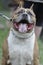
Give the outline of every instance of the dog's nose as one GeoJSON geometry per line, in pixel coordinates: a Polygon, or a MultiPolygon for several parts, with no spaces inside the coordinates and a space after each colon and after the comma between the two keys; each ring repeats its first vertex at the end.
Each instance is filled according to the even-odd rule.
{"type": "Polygon", "coordinates": [[[27,14],[23,14],[23,18],[27,18],[28,15],[27,14]]]}

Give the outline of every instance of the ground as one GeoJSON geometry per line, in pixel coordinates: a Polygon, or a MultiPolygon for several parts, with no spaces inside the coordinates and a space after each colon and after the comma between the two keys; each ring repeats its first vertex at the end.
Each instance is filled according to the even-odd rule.
{"type": "MultiPolygon", "coordinates": [[[[6,21],[4,18],[0,17],[0,23],[2,23],[5,27],[5,29],[4,30],[0,30],[0,65],[1,65],[2,53],[2,45],[4,41],[4,40],[6,37],[9,31],[9,29],[7,28],[5,23],[6,21]]],[[[39,50],[40,60],[40,64],[43,65],[43,40],[42,42],[39,38],[38,42],[39,46],[39,50]]],[[[3,11],[3,13],[9,16],[9,12],[7,11],[3,11]]]]}

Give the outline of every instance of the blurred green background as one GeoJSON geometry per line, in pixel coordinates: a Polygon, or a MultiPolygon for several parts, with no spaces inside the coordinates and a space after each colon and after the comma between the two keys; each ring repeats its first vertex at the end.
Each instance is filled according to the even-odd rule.
{"type": "MultiPolygon", "coordinates": [[[[4,41],[8,34],[9,30],[9,28],[7,28],[6,24],[6,20],[4,18],[0,17],[0,25],[3,25],[1,26],[5,28],[1,29],[0,30],[0,65],[1,65],[2,53],[2,45],[4,41]]],[[[8,6],[9,2],[12,2],[9,0],[0,0],[0,12],[10,17],[10,8],[8,6]],[[6,5],[6,6],[5,7],[5,5],[6,5]]],[[[43,65],[43,37],[41,40],[40,38],[38,39],[39,49],[40,60],[40,64],[43,65]]]]}

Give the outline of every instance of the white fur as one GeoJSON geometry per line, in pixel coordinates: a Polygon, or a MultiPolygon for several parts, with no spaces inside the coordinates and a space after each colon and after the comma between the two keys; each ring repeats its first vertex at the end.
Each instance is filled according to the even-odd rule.
{"type": "MultiPolygon", "coordinates": [[[[34,30],[31,32],[31,37],[28,32],[28,38],[27,39],[24,39],[24,38],[23,39],[15,36],[14,34],[17,34],[18,35],[17,33],[14,32],[13,28],[10,30],[9,36],[8,36],[8,49],[9,49],[10,62],[11,61],[12,65],[26,65],[26,64],[31,64],[33,60],[33,52],[35,51],[33,49],[34,49],[34,44],[35,44],[35,33],[33,32],[34,30]],[[13,34],[13,33],[15,33],[13,34]],[[32,34],[33,33],[33,34],[32,34]]],[[[24,37],[25,37],[25,36],[24,37]]]]}

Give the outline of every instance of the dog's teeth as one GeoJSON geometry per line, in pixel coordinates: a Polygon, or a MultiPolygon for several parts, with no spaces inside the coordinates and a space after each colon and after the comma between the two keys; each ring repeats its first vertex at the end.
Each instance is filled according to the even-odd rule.
{"type": "Polygon", "coordinates": [[[19,27],[19,32],[27,32],[27,25],[25,24],[20,24],[19,27]]]}

